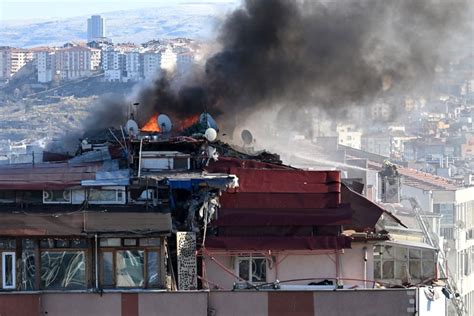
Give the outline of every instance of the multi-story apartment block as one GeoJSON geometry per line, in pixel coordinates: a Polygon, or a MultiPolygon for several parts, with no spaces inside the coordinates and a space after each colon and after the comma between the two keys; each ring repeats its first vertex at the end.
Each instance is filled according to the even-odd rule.
{"type": "Polygon", "coordinates": [[[37,74],[38,82],[43,83],[51,82],[54,78],[56,73],[56,58],[55,51],[47,50],[36,52],[37,68],[37,74]]]}
{"type": "Polygon", "coordinates": [[[121,81],[123,74],[124,56],[122,52],[111,47],[110,47],[102,52],[102,68],[104,71],[104,80],[112,82],[117,81],[121,81]]]}
{"type": "Polygon", "coordinates": [[[87,47],[77,46],[72,46],[74,47],[69,47],[58,50],[56,54],[56,68],[59,72],[61,79],[67,80],[76,79],[82,77],[90,76],[92,72],[93,67],[91,61],[91,49],[87,47]]]}
{"type": "Polygon", "coordinates": [[[101,56],[102,52],[100,49],[96,48],[90,48],[91,56],[91,66],[93,70],[99,70],[100,68],[101,60],[101,56]]]}
{"type": "Polygon", "coordinates": [[[135,49],[135,51],[124,52],[124,74],[123,81],[137,81],[141,79],[143,74],[142,63],[143,58],[139,51],[135,49]]]}
{"type": "Polygon", "coordinates": [[[11,76],[11,48],[9,47],[0,47],[0,80],[8,80],[11,76]]]}
{"type": "Polygon", "coordinates": [[[144,52],[143,61],[143,65],[144,65],[143,69],[144,77],[147,79],[149,79],[159,75],[161,62],[161,55],[159,52],[155,51],[149,51],[145,53],[144,52]]]}
{"type": "Polygon", "coordinates": [[[194,55],[190,52],[181,52],[176,55],[176,74],[181,75],[185,74],[190,71],[192,66],[194,62],[194,55]]]}
{"type": "Polygon", "coordinates": [[[33,52],[27,49],[12,49],[11,54],[11,74],[12,76],[17,72],[30,61],[32,61],[34,56],[33,52]]]}
{"type": "Polygon", "coordinates": [[[33,52],[27,49],[22,49],[7,47],[0,47],[0,80],[8,80],[24,66],[30,61],[32,61],[34,56],[33,52]]]}

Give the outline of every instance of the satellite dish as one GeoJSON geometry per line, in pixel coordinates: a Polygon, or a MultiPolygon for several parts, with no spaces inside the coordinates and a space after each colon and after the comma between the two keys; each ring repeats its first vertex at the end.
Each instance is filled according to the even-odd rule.
{"type": "Polygon", "coordinates": [[[241,137],[245,145],[249,145],[251,144],[253,140],[253,136],[251,132],[249,130],[245,129],[241,132],[241,137]]]}
{"type": "Polygon", "coordinates": [[[213,118],[209,113],[208,113],[205,112],[200,115],[200,123],[206,126],[207,127],[212,128],[217,131],[218,131],[218,127],[216,122],[213,118]]]}
{"type": "Polygon", "coordinates": [[[205,132],[204,136],[208,141],[212,142],[216,140],[217,136],[217,131],[213,128],[208,128],[205,132]]]}
{"type": "Polygon", "coordinates": [[[160,114],[157,119],[157,123],[160,128],[160,131],[164,133],[167,133],[171,131],[172,127],[172,123],[170,119],[167,115],[163,114],[160,114]]]}
{"type": "Polygon", "coordinates": [[[137,124],[134,120],[130,119],[129,119],[125,125],[127,133],[130,135],[137,135],[139,131],[138,125],[137,124]]]}

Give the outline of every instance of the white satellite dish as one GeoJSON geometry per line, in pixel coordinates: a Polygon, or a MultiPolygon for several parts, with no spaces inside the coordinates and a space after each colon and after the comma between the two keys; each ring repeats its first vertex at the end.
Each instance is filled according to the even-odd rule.
{"type": "Polygon", "coordinates": [[[208,128],[205,132],[204,137],[210,142],[212,142],[216,140],[217,138],[217,131],[213,128],[208,128]]]}
{"type": "Polygon", "coordinates": [[[245,145],[250,145],[253,141],[253,136],[251,132],[249,130],[245,129],[241,131],[241,138],[243,141],[245,145]]]}
{"type": "Polygon", "coordinates": [[[218,129],[217,123],[209,113],[208,113],[205,112],[200,115],[200,123],[206,126],[207,127],[212,128],[217,131],[218,129]]]}
{"type": "Polygon", "coordinates": [[[170,119],[167,115],[163,114],[160,114],[157,119],[157,123],[160,128],[160,131],[164,133],[167,133],[171,131],[172,127],[172,123],[170,119]]]}
{"type": "Polygon", "coordinates": [[[127,133],[130,135],[137,135],[139,131],[138,125],[134,120],[130,119],[129,119],[125,125],[127,133]]]}

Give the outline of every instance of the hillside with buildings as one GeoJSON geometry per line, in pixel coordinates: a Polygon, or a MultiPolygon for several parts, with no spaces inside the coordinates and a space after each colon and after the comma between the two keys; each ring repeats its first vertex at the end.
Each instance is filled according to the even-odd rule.
{"type": "MultiPolygon", "coordinates": [[[[107,20],[106,35],[115,42],[132,42],[138,44],[152,39],[184,37],[198,39],[208,39],[215,35],[215,30],[218,26],[223,15],[232,8],[236,6],[234,2],[230,1],[226,3],[185,3],[177,5],[163,6],[152,8],[121,11],[119,7],[111,7],[109,12],[100,13],[107,20]]],[[[71,18],[36,22],[14,23],[6,21],[0,22],[0,46],[29,47],[48,45],[61,45],[69,41],[85,41],[87,37],[87,15],[71,18]]]]}

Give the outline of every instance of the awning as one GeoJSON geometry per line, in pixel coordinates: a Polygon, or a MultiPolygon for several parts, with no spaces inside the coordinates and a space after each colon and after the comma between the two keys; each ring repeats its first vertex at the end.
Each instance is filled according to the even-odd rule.
{"type": "Polygon", "coordinates": [[[350,225],[346,225],[343,229],[353,229],[358,231],[363,230],[366,228],[373,228],[383,213],[390,217],[402,226],[406,227],[399,219],[392,214],[363,196],[355,192],[348,187],[344,184],[342,184],[341,197],[343,203],[350,203],[351,207],[354,211],[352,223],[350,225]]]}
{"type": "Polygon", "coordinates": [[[351,248],[351,238],[346,236],[315,236],[311,237],[207,237],[206,240],[205,247],[209,249],[236,250],[248,251],[249,250],[322,250],[351,248]]]}
{"type": "Polygon", "coordinates": [[[83,235],[89,233],[109,233],[114,232],[135,233],[167,233],[171,231],[171,215],[168,213],[155,213],[149,212],[145,213],[121,212],[120,213],[87,211],[89,212],[56,213],[2,214],[0,222],[0,235],[23,236],[54,236],[83,235]]]}

